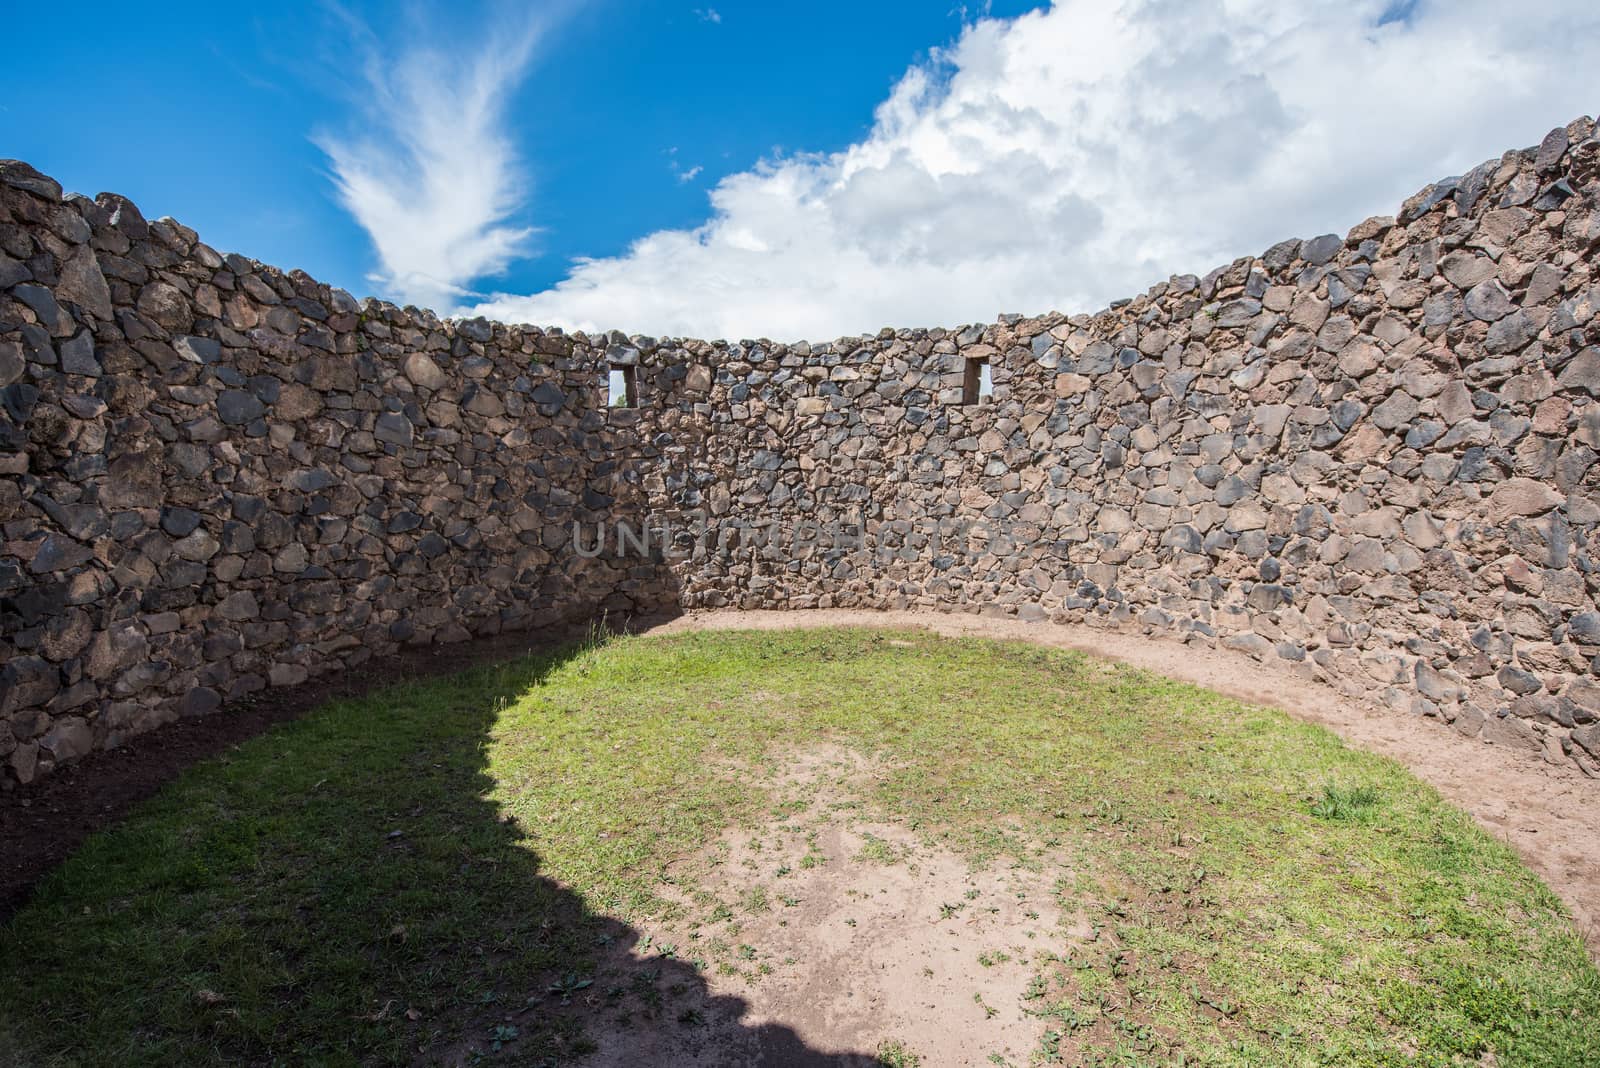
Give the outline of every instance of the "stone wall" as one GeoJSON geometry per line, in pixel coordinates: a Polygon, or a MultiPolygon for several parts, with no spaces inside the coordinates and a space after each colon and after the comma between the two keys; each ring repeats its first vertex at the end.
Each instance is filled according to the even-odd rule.
{"type": "Polygon", "coordinates": [[[1600,142],[1585,118],[1522,150],[1420,191],[1392,218],[1367,219],[1346,235],[1285,242],[1204,276],[1179,276],[1098,315],[1018,317],[958,330],[904,330],[816,345],[572,335],[399,310],[209,249],[170,220],[148,223],[121,197],[70,198],[22,164],[0,164],[0,624],[0,758],[18,780],[138,730],[417,641],[444,641],[605,611],[616,617],[694,607],[923,607],[1072,621],[1233,648],[1486,741],[1600,774],[1600,347],[1600,206],[1600,142]],[[637,367],[639,408],[605,408],[604,371],[614,362],[637,367]],[[644,553],[609,536],[616,521],[673,532],[644,553]],[[993,398],[962,404],[967,360],[991,364],[993,398]],[[609,534],[598,557],[578,548],[600,525],[609,534]],[[852,524],[852,538],[816,534],[807,524],[852,524]]]}
{"type": "Polygon", "coordinates": [[[393,651],[400,642],[452,641],[579,616],[671,606],[664,576],[646,563],[590,558],[568,551],[573,522],[608,514],[614,502],[593,488],[637,462],[615,446],[586,346],[556,335],[477,322],[443,323],[429,314],[354,299],[308,278],[217,253],[170,219],[147,223],[132,203],[113,195],[62,198],[55,183],[16,163],[0,164],[0,650],[0,761],[23,783],[59,763],[183,715],[207,714],[229,700],[393,651]]]}

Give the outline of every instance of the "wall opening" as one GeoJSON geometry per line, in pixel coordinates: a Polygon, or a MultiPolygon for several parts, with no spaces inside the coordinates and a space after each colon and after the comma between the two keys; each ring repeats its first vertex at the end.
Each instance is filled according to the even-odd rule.
{"type": "Polygon", "coordinates": [[[970,405],[978,404],[992,397],[992,380],[990,363],[986,357],[972,357],[966,359],[963,388],[963,404],[970,405]]]}
{"type": "Polygon", "coordinates": [[[608,384],[608,408],[634,408],[638,407],[636,376],[636,367],[632,365],[612,364],[609,369],[608,384]]]}

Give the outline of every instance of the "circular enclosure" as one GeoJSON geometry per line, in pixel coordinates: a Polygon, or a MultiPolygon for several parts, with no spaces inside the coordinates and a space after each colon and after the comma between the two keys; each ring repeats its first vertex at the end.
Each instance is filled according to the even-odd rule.
{"type": "Polygon", "coordinates": [[[6,930],[0,1040],[27,1063],[818,1064],[1367,1064],[1414,1063],[1581,1064],[1600,1058],[1600,982],[1560,903],[1512,853],[1396,763],[1347,748],[1327,730],[1150,673],[1070,652],[903,630],[691,633],[595,641],[333,703],[188,772],[129,820],[98,835],[47,880],[6,930]]]}

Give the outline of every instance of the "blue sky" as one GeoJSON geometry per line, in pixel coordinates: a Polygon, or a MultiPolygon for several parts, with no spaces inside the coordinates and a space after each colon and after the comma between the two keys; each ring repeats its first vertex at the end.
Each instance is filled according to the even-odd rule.
{"type": "MultiPolygon", "coordinates": [[[[707,191],[721,175],[747,169],[774,151],[836,151],[867,132],[875,108],[911,63],[960,34],[964,12],[947,3],[682,3],[671,0],[614,0],[564,7],[508,103],[525,161],[530,196],[517,217],[541,231],[496,287],[528,292],[557,283],[574,257],[615,255],[643,233],[695,225],[707,215],[707,191]]],[[[237,251],[365,294],[373,259],[368,236],[335,199],[327,158],[310,137],[350,122],[350,95],[362,93],[352,32],[335,7],[318,3],[252,5],[249,15],[224,15],[228,5],[169,1],[141,20],[123,3],[76,4],[70,22],[70,63],[58,47],[13,48],[0,107],[0,154],[22,158],[77,192],[122,192],[152,217],[171,213],[221,250],[237,251]]],[[[417,20],[467,52],[508,5],[454,2],[433,8],[367,2],[341,5],[380,38],[403,47],[417,20]]],[[[65,29],[59,8],[30,4],[7,15],[17,40],[59,41],[65,29]]],[[[1017,14],[1038,4],[1000,0],[990,6],[996,15],[1017,14]]]]}
{"type": "Polygon", "coordinates": [[[26,6],[8,15],[13,47],[0,108],[0,155],[21,157],[79,192],[115,191],[196,228],[210,245],[309,273],[357,293],[570,327],[721,336],[828,337],[894,325],[956,325],[1011,311],[1087,311],[1181,271],[1199,272],[1287,237],[1343,230],[1370,214],[1388,213],[1419,186],[1540,137],[1600,102],[1600,9],[1588,0],[1299,0],[1068,0],[961,7],[948,2],[679,3],[668,0],[419,0],[414,4],[284,3],[233,16],[220,4],[163,3],[133,17],[126,5],[26,6]]]}

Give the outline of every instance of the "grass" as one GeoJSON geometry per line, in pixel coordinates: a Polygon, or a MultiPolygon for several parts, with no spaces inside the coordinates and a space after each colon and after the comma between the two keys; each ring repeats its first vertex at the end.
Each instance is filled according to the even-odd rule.
{"type": "MultiPolygon", "coordinates": [[[[695,964],[664,954],[622,981],[596,982],[596,961],[618,943],[649,945],[639,930],[680,907],[662,894],[670,865],[730,827],[767,818],[786,753],[815,741],[851,748],[877,762],[859,804],[979,863],[1059,864],[1061,905],[1093,923],[1092,940],[1062,939],[1033,977],[1023,1006],[1040,1024],[1037,1064],[1452,1065],[1492,1055],[1497,1066],[1600,1064],[1600,981],[1559,902],[1509,851],[1393,762],[1349,750],[1325,730],[1138,671],[1031,646],[943,639],[926,634],[836,630],[619,639],[337,702],[190,771],[122,824],[95,837],[39,886],[34,902],[0,930],[0,1047],[18,1064],[567,1063],[590,1049],[595,1003],[618,1019],[700,1024],[692,997],[706,982],[695,964]]],[[[916,1064],[915,1056],[885,1035],[882,1063],[916,1064]]],[[[734,914],[780,902],[736,901],[734,914]]]]}
{"type": "Polygon", "coordinates": [[[1322,797],[1313,804],[1310,810],[1312,814],[1323,819],[1335,821],[1345,821],[1358,820],[1374,810],[1380,799],[1379,791],[1371,785],[1344,787],[1329,782],[1323,786],[1322,797]]]}

